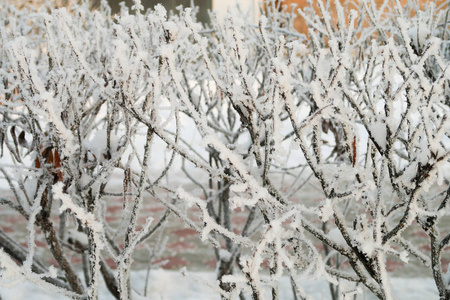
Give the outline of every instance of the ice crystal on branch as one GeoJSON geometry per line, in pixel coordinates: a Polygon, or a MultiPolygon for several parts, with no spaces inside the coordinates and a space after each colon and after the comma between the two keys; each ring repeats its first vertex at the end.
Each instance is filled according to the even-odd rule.
{"type": "Polygon", "coordinates": [[[113,18],[105,2],[93,12],[86,1],[66,9],[33,11],[4,4],[0,10],[0,183],[2,208],[21,219],[26,235],[22,240],[0,228],[1,284],[11,285],[24,279],[76,299],[96,299],[102,280],[115,299],[134,299],[146,296],[129,280],[137,261],[142,264],[142,249],[146,249],[145,265],[160,265],[168,248],[165,226],[189,226],[215,257],[216,279],[206,283],[224,299],[278,297],[280,279],[289,277],[295,298],[308,299],[305,287],[310,279],[324,278],[329,282],[331,299],[368,292],[381,299],[402,299],[391,289],[392,265],[418,265],[432,276],[441,299],[447,299],[450,291],[444,266],[450,235],[443,231],[443,220],[448,217],[450,154],[449,56],[447,6],[431,6],[423,11],[411,4],[378,7],[369,0],[350,5],[345,1],[316,1],[298,12],[310,26],[307,37],[292,28],[294,14],[284,10],[278,1],[267,1],[260,20],[254,24],[236,7],[222,19],[212,12],[210,25],[203,25],[195,20],[195,8],[169,13],[160,5],[145,12],[139,0],[113,18]],[[428,247],[422,247],[410,232],[426,237],[428,247]],[[147,208],[155,203],[164,208],[161,212],[147,208]],[[38,242],[47,246],[41,252],[38,242]]]}

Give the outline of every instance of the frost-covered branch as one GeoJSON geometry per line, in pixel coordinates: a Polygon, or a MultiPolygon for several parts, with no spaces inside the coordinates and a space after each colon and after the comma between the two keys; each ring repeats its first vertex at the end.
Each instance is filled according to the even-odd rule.
{"type": "Polygon", "coordinates": [[[136,294],[129,275],[134,271],[132,261],[150,263],[166,250],[160,235],[166,224],[192,227],[217,260],[216,282],[207,284],[225,298],[250,296],[257,300],[270,293],[273,299],[279,297],[278,284],[284,275],[290,278],[295,296],[307,298],[303,278],[325,278],[329,283],[333,299],[366,291],[381,299],[402,298],[392,292],[390,264],[418,264],[432,273],[440,298],[448,299],[449,290],[442,263],[450,238],[443,234],[442,220],[448,218],[450,153],[449,82],[448,16],[432,6],[423,12],[411,4],[379,7],[369,0],[348,7],[339,1],[318,1],[299,12],[309,26],[308,37],[294,31],[292,24],[293,13],[284,11],[279,1],[267,1],[263,17],[255,25],[236,8],[222,19],[211,13],[211,25],[197,23],[193,9],[168,14],[161,5],[144,12],[139,1],[113,18],[104,2],[98,11],[92,11],[86,1],[66,9],[33,12],[8,5],[1,8],[0,41],[0,171],[1,207],[27,222],[25,247],[4,230],[0,231],[0,262],[9,278],[24,278],[44,286],[53,285],[58,294],[96,299],[101,276],[115,299],[131,299],[136,294]],[[428,237],[430,250],[425,252],[410,235],[418,231],[428,237]],[[138,254],[151,245],[154,251],[143,259],[138,254]],[[163,206],[162,213],[145,209],[153,204],[163,206]],[[36,249],[34,239],[46,243],[46,250],[36,249]],[[45,255],[55,258],[57,267],[40,258],[45,255]],[[70,263],[72,257],[79,258],[81,266],[70,263]]]}

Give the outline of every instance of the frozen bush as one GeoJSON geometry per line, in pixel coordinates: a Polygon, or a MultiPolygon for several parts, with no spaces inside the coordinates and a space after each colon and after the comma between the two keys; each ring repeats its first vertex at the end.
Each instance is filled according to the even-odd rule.
{"type": "Polygon", "coordinates": [[[421,264],[434,279],[441,299],[449,299],[450,289],[443,262],[450,235],[441,232],[449,210],[449,133],[447,9],[431,6],[409,18],[411,6],[380,10],[370,1],[362,1],[358,10],[345,11],[336,0],[337,21],[332,20],[328,6],[319,1],[320,14],[310,8],[300,12],[310,28],[307,38],[292,28],[293,15],[279,10],[274,2],[266,3],[266,12],[255,26],[236,8],[222,20],[211,14],[211,27],[203,27],[189,8],[176,14],[166,12],[162,5],[144,13],[139,0],[130,10],[123,6],[120,16],[112,18],[105,2],[98,11],[91,11],[87,2],[65,9],[32,12],[4,4],[1,11],[0,38],[0,129],[2,189],[1,205],[22,218],[27,235],[20,241],[0,229],[0,259],[2,281],[28,280],[74,299],[97,299],[100,276],[117,300],[138,297],[129,276],[135,252],[150,240],[161,240],[156,233],[169,221],[169,213],[197,231],[202,240],[213,248],[217,259],[217,280],[207,283],[225,299],[278,297],[278,283],[282,276],[290,276],[295,299],[306,299],[305,279],[324,278],[329,281],[332,298],[347,297],[367,291],[382,299],[396,299],[391,288],[389,262],[421,264]],[[123,197],[121,224],[111,222],[106,214],[110,197],[123,197]],[[37,231],[41,232],[56,263],[50,264],[35,252],[37,231]],[[420,249],[410,234],[414,229],[426,234],[430,249],[420,249]],[[149,213],[142,209],[150,201],[160,201],[167,209],[162,214],[149,213]],[[74,255],[82,260],[82,272],[69,260],[74,255]],[[233,223],[235,214],[245,218],[243,224],[233,223]],[[185,207],[197,207],[194,214],[185,207]]]}

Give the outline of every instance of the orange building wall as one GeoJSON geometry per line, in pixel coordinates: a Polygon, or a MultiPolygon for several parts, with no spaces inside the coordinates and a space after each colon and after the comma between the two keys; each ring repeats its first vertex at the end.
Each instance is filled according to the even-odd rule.
{"type": "MultiPolygon", "coordinates": [[[[294,22],[295,27],[299,32],[307,34],[308,29],[305,20],[297,13],[297,17],[294,22]]],[[[297,3],[296,9],[303,8],[307,6],[307,0],[284,0],[282,3],[283,6],[286,5],[289,11],[291,8],[291,3],[297,3]]],[[[346,7],[346,0],[340,0],[341,4],[344,8],[344,11],[349,11],[351,9],[357,8],[352,4],[346,7]]],[[[425,7],[434,1],[431,0],[418,0],[422,9],[427,8],[425,7]]],[[[448,0],[436,0],[437,7],[443,8],[447,6],[448,0]]],[[[335,0],[329,0],[333,11],[333,17],[336,18],[335,9],[335,0]]],[[[385,0],[374,0],[379,8],[385,0]]],[[[316,12],[319,12],[317,1],[313,1],[316,12]]],[[[405,5],[409,1],[413,0],[400,0],[401,5],[405,5]]],[[[389,3],[389,7],[392,8],[394,1],[390,0],[389,3]]],[[[327,0],[321,0],[325,3],[327,0]]],[[[350,2],[358,2],[357,1],[347,1],[350,2]]]]}

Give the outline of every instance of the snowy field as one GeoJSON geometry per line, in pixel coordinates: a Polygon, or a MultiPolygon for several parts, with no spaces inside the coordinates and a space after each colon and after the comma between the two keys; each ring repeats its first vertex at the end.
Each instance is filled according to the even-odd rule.
{"type": "MultiPolygon", "coordinates": [[[[190,300],[213,299],[220,299],[220,297],[216,292],[201,281],[212,283],[210,278],[214,278],[213,272],[201,272],[189,273],[188,277],[182,275],[180,271],[154,270],[150,272],[149,283],[147,289],[147,298],[154,300],[190,300]]],[[[398,299],[421,300],[427,300],[438,299],[434,282],[428,278],[416,278],[412,279],[400,278],[394,278],[392,281],[393,289],[398,299]]],[[[29,283],[24,282],[15,284],[12,288],[0,287],[0,294],[3,300],[47,300],[66,299],[65,297],[48,293],[40,287],[29,283]]],[[[323,280],[305,281],[303,287],[312,300],[325,300],[330,299],[327,283],[323,280]]],[[[288,278],[283,278],[280,282],[280,299],[286,300],[293,299],[291,286],[288,278]]],[[[142,271],[132,274],[133,285],[137,286],[140,290],[136,292],[144,295],[146,272],[142,271]]],[[[110,300],[114,299],[108,292],[104,284],[100,289],[100,293],[99,300],[110,300]]],[[[360,295],[359,299],[377,299],[368,293],[360,295]]],[[[135,299],[146,299],[135,294],[135,299]]]]}

